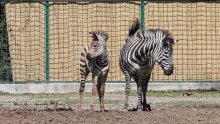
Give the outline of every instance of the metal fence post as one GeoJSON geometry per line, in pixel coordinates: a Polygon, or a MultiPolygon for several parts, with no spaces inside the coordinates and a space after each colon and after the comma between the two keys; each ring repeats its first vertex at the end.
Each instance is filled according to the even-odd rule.
{"type": "Polygon", "coordinates": [[[145,27],[144,22],[145,24],[144,20],[145,22],[144,17],[145,13],[144,10],[145,12],[144,7],[144,0],[141,0],[140,9],[140,15],[141,23],[140,21],[141,25],[141,29],[144,29],[145,27]]]}
{"type": "Polygon", "coordinates": [[[50,34],[49,29],[49,1],[46,1],[45,6],[45,30],[46,34],[45,32],[46,37],[45,35],[46,45],[45,43],[46,47],[45,45],[46,49],[46,64],[45,68],[46,82],[49,82],[50,80],[50,38],[49,34],[50,36],[49,32],[50,34]]]}

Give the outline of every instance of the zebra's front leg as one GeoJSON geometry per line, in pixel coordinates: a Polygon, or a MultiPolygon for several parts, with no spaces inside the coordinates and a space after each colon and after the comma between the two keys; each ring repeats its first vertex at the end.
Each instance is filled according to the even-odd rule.
{"type": "Polygon", "coordinates": [[[137,87],[138,101],[136,110],[142,110],[143,106],[142,105],[142,91],[141,82],[138,82],[137,87]]]}
{"type": "Polygon", "coordinates": [[[142,86],[143,98],[143,111],[152,111],[150,105],[151,104],[147,104],[146,96],[147,90],[147,85],[149,84],[145,84],[142,86]]]}
{"type": "Polygon", "coordinates": [[[142,91],[141,82],[140,78],[136,75],[137,76],[133,76],[133,78],[137,85],[137,90],[138,98],[138,102],[136,108],[133,108],[133,111],[138,111],[136,110],[142,109],[142,91]]]}
{"type": "Polygon", "coordinates": [[[124,109],[128,109],[129,105],[129,102],[128,104],[129,100],[129,96],[131,91],[131,84],[130,86],[131,79],[129,74],[127,73],[129,72],[125,72],[125,78],[126,82],[125,93],[126,97],[125,95],[126,98],[124,106],[124,109]]]}
{"type": "Polygon", "coordinates": [[[103,73],[100,77],[99,75],[97,86],[98,93],[100,102],[100,108],[101,112],[104,112],[105,111],[104,106],[104,99],[105,87],[105,83],[107,78],[108,72],[104,74],[103,73]]]}
{"type": "Polygon", "coordinates": [[[100,103],[100,111],[103,112],[105,111],[104,106],[104,99],[105,85],[105,81],[104,83],[100,83],[100,85],[98,82],[97,87],[98,92],[100,103]]]}
{"type": "Polygon", "coordinates": [[[90,112],[93,112],[94,110],[94,101],[96,94],[96,87],[98,76],[96,76],[92,75],[93,83],[92,91],[92,95],[90,107],[90,112]]]}

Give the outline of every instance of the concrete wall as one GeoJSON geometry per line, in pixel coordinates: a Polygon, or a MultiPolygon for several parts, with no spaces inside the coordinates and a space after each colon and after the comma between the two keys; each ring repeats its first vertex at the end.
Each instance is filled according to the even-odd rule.
{"type": "MultiPolygon", "coordinates": [[[[79,83],[44,83],[40,84],[0,84],[0,92],[15,93],[69,93],[78,92],[79,90],[79,83]]],[[[187,83],[149,83],[149,87],[148,90],[162,91],[171,90],[194,90],[201,89],[206,90],[215,89],[220,90],[220,82],[212,83],[200,83],[191,82],[187,83]]],[[[106,83],[106,92],[115,92],[119,91],[124,92],[125,87],[125,83],[106,83]]],[[[85,90],[85,92],[91,92],[92,90],[92,83],[86,83],[85,90]]],[[[136,84],[134,83],[131,84],[131,89],[134,90],[136,90],[136,84]]]]}

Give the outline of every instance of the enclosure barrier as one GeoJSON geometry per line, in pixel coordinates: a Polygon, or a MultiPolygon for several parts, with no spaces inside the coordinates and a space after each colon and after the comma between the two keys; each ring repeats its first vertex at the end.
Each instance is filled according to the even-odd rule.
{"type": "MultiPolygon", "coordinates": [[[[38,83],[45,82],[78,82],[80,78],[79,71],[79,56],[83,47],[91,41],[88,32],[93,31],[106,31],[109,35],[109,39],[107,43],[107,48],[111,64],[108,78],[108,82],[117,82],[124,81],[124,76],[120,70],[119,65],[119,54],[122,47],[128,34],[128,30],[134,20],[138,17],[141,21],[141,29],[165,29],[170,31],[178,41],[174,48],[174,61],[175,67],[174,74],[168,77],[164,75],[162,70],[157,63],[155,67],[150,81],[161,82],[189,82],[193,81],[198,82],[216,82],[220,81],[220,58],[220,4],[216,1],[183,1],[153,0],[149,1],[139,0],[132,1],[128,0],[52,0],[48,1],[44,0],[4,0],[0,2],[0,77],[1,83],[21,83],[34,82],[38,83]]],[[[88,80],[92,80],[90,75],[88,80]]]]}

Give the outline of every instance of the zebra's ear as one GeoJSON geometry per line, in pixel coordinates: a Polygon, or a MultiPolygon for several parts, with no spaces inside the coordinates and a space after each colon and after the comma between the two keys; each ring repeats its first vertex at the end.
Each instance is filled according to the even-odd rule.
{"type": "Polygon", "coordinates": [[[173,39],[175,38],[169,37],[167,37],[162,40],[162,44],[165,45],[169,44],[174,45],[176,42],[177,41],[173,39]]]}
{"type": "Polygon", "coordinates": [[[174,45],[176,42],[177,41],[173,39],[175,38],[168,38],[169,43],[172,45],[174,45]]]}
{"type": "Polygon", "coordinates": [[[90,36],[92,37],[93,41],[98,41],[98,39],[97,34],[93,32],[89,32],[90,36]]]}
{"type": "Polygon", "coordinates": [[[108,34],[104,32],[103,31],[102,36],[105,42],[108,40],[108,34]]]}

